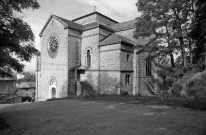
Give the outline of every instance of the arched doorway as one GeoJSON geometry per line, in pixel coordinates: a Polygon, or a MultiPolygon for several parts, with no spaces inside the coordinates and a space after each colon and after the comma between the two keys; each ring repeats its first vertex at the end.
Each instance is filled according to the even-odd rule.
{"type": "Polygon", "coordinates": [[[57,82],[55,78],[53,77],[50,82],[49,90],[50,96],[50,98],[56,98],[56,97],[57,93],[56,95],[57,87],[57,82]]]}

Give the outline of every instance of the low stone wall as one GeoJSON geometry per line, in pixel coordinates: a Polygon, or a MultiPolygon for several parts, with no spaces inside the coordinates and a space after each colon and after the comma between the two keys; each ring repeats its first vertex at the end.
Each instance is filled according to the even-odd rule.
{"type": "Polygon", "coordinates": [[[22,102],[22,97],[18,96],[13,97],[4,99],[6,100],[6,103],[11,103],[9,104],[18,103],[22,102]]]}

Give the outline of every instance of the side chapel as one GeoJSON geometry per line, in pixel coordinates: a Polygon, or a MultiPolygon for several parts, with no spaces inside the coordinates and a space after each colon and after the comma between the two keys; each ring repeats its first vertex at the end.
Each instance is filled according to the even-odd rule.
{"type": "Polygon", "coordinates": [[[99,93],[116,94],[126,93],[133,95],[139,94],[144,95],[150,95],[154,93],[155,89],[151,79],[153,75],[152,68],[152,64],[148,56],[146,54],[136,55],[138,48],[134,47],[138,44],[143,44],[148,41],[141,39],[136,39],[133,37],[135,29],[135,24],[136,20],[132,20],[120,23],[96,11],[73,20],[69,20],[55,15],[51,15],[44,26],[39,35],[41,38],[41,55],[37,57],[37,68],[36,73],[37,77],[36,90],[36,101],[43,101],[52,98],[56,98],[65,97],[71,94],[74,95],[79,95],[83,93],[84,89],[81,82],[86,82],[91,86],[93,90],[99,93]]]}

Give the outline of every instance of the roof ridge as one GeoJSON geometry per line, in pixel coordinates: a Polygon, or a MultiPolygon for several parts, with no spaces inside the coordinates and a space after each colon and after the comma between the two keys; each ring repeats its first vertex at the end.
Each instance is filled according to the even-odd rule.
{"type": "Polygon", "coordinates": [[[43,32],[49,23],[52,18],[54,18],[63,24],[65,28],[69,28],[77,30],[82,30],[82,25],[72,21],[58,16],[53,14],[51,14],[44,26],[41,31],[39,35],[41,37],[43,32]]]}
{"type": "Polygon", "coordinates": [[[138,19],[134,19],[132,20],[131,20],[123,22],[116,24],[111,25],[111,26],[114,30],[118,32],[119,31],[121,31],[129,29],[135,28],[135,24],[137,20],[138,19]]]}
{"type": "Polygon", "coordinates": [[[100,47],[102,45],[107,45],[115,43],[119,43],[123,42],[128,44],[135,45],[135,42],[134,42],[126,37],[123,36],[115,33],[112,34],[99,43],[100,47]],[[111,40],[110,38],[114,38],[116,40],[111,40]],[[109,42],[110,42],[112,43],[107,43],[108,41],[107,40],[109,40],[109,42]],[[113,36],[115,37],[112,37],[113,36]]]}
{"type": "Polygon", "coordinates": [[[93,11],[95,12],[92,12],[88,14],[81,16],[72,20],[73,21],[75,21],[83,18],[94,14],[98,14],[108,19],[113,21],[114,22],[118,23],[119,22],[115,20],[97,11],[93,11]]]}

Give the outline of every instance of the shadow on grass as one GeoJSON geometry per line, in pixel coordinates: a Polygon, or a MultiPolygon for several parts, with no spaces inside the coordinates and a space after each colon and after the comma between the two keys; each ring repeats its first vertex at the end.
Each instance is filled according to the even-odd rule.
{"type": "Polygon", "coordinates": [[[166,97],[148,96],[134,96],[128,95],[124,96],[112,95],[104,95],[80,96],[76,96],[72,95],[74,96],[70,96],[63,98],[53,99],[47,100],[50,101],[55,100],[72,99],[79,99],[94,100],[92,101],[99,100],[106,101],[130,103],[131,104],[136,104],[153,105],[164,105],[174,107],[181,107],[193,109],[198,110],[206,110],[206,99],[192,99],[184,98],[166,97]]]}
{"type": "Polygon", "coordinates": [[[10,126],[4,118],[0,116],[0,131],[2,131],[10,128],[10,126]]]}

